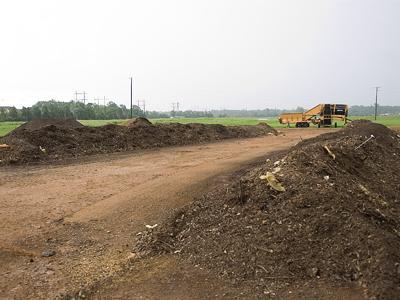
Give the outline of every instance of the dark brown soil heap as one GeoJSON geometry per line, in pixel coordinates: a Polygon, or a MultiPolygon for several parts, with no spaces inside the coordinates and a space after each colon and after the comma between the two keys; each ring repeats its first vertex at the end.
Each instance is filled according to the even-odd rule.
{"type": "Polygon", "coordinates": [[[16,129],[16,131],[24,130],[28,130],[30,131],[42,129],[45,127],[50,126],[55,126],[63,128],[68,128],[70,129],[84,127],[81,123],[74,119],[36,119],[29,122],[25,123],[16,129]]]}
{"type": "Polygon", "coordinates": [[[0,151],[0,165],[11,164],[21,164],[50,161],[79,157],[96,154],[117,152],[158,147],[184,145],[215,141],[232,138],[242,138],[255,137],[270,134],[276,134],[275,130],[268,125],[246,126],[231,126],[196,124],[152,124],[147,120],[142,118],[130,126],[107,125],[99,127],[87,127],[74,120],[40,120],[27,123],[16,129],[0,139],[0,144],[4,143],[10,145],[10,149],[0,151]]]}
{"type": "Polygon", "coordinates": [[[143,117],[137,117],[137,118],[129,120],[124,124],[122,125],[129,126],[147,126],[152,124],[149,120],[143,117]]]}
{"type": "Polygon", "coordinates": [[[235,177],[233,182],[222,185],[176,214],[169,222],[143,234],[137,245],[137,250],[145,254],[164,253],[173,253],[197,266],[214,270],[218,275],[235,283],[254,286],[254,296],[265,297],[266,292],[283,296],[288,286],[299,286],[323,281],[340,285],[357,281],[370,297],[380,299],[399,299],[400,287],[400,136],[386,127],[366,121],[356,121],[339,132],[326,134],[300,143],[284,154],[279,154],[270,160],[235,177]],[[260,175],[275,171],[275,176],[285,188],[285,192],[275,191],[260,175]],[[375,136],[360,147],[371,135],[375,136]]]}

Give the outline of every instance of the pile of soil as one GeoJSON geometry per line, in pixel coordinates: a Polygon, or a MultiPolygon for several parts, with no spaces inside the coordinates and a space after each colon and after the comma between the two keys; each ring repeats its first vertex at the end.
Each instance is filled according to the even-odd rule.
{"type": "Polygon", "coordinates": [[[38,130],[48,126],[53,126],[70,129],[79,128],[84,127],[81,123],[74,119],[36,119],[34,120],[33,120],[23,124],[14,131],[18,131],[27,130],[29,131],[38,130]]]}
{"type": "Polygon", "coordinates": [[[369,297],[379,299],[399,299],[400,289],[400,135],[384,126],[365,121],[354,121],[345,129],[301,142],[287,152],[278,154],[232,178],[232,182],[221,185],[193,203],[176,213],[168,222],[142,234],[137,241],[136,250],[144,255],[170,253],[190,262],[195,266],[215,271],[217,275],[235,283],[254,287],[255,296],[276,295],[285,298],[288,288],[327,282],[341,286],[357,283],[369,297]],[[277,191],[261,177],[271,171],[284,188],[284,192],[277,191]]]}
{"type": "Polygon", "coordinates": [[[177,123],[167,124],[153,124],[142,117],[127,126],[120,126],[111,124],[99,127],[87,127],[74,120],[38,120],[29,122],[16,129],[0,139],[0,144],[6,144],[10,146],[7,150],[0,150],[0,165],[13,164],[25,164],[75,158],[96,154],[118,152],[159,147],[185,145],[215,141],[232,138],[246,138],[278,133],[268,125],[246,126],[231,126],[196,124],[181,124],[177,123]]]}
{"type": "Polygon", "coordinates": [[[138,117],[134,119],[131,119],[127,121],[122,125],[129,126],[147,126],[152,124],[149,120],[143,117],[138,117]]]}

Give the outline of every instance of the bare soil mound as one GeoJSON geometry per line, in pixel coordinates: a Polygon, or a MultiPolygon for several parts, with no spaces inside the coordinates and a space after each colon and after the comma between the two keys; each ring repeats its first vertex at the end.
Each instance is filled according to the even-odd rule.
{"type": "Polygon", "coordinates": [[[152,124],[143,118],[129,126],[107,125],[99,127],[87,127],[74,120],[57,121],[51,120],[32,121],[21,126],[0,139],[0,144],[6,144],[11,147],[0,151],[0,164],[21,164],[59,160],[96,154],[118,152],[167,146],[175,146],[209,142],[232,138],[242,138],[255,137],[270,134],[276,134],[275,130],[268,125],[248,126],[237,126],[227,127],[220,125],[188,124],[152,124]]]}
{"type": "Polygon", "coordinates": [[[151,255],[155,253],[173,253],[199,267],[214,270],[218,276],[230,280],[234,283],[254,286],[255,295],[262,297],[269,295],[284,295],[288,288],[307,286],[323,281],[335,284],[359,283],[369,297],[379,299],[400,299],[400,136],[384,126],[365,121],[357,121],[340,131],[323,135],[300,143],[284,154],[279,154],[257,167],[246,170],[243,174],[233,177],[232,181],[217,188],[174,215],[168,222],[142,234],[137,243],[137,251],[151,255]],[[279,185],[262,177],[268,173],[281,184],[285,191],[276,191],[279,185]]]}
{"type": "Polygon", "coordinates": [[[141,117],[137,117],[137,118],[126,121],[125,126],[147,126],[152,124],[147,118],[141,117]]]}
{"type": "Polygon", "coordinates": [[[25,123],[16,129],[17,131],[22,130],[30,130],[28,131],[38,130],[48,126],[54,126],[62,128],[79,128],[85,126],[81,124],[81,123],[74,119],[36,119],[25,123]]]}

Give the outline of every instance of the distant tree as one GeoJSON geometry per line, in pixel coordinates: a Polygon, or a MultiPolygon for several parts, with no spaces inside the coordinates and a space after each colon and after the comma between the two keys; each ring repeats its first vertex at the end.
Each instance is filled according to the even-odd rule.
{"type": "Polygon", "coordinates": [[[63,107],[62,102],[57,102],[57,101],[53,99],[51,100],[43,103],[43,107],[47,107],[47,108],[49,112],[49,117],[52,118],[63,118],[63,107]]]}
{"type": "Polygon", "coordinates": [[[32,118],[35,119],[41,119],[42,115],[40,107],[36,105],[35,104],[32,108],[32,118]]]}
{"type": "Polygon", "coordinates": [[[11,107],[9,110],[8,115],[8,119],[11,121],[17,121],[18,119],[18,112],[16,108],[15,107],[11,107]]]}
{"type": "Polygon", "coordinates": [[[62,118],[65,119],[70,119],[74,117],[68,105],[64,105],[62,109],[62,118]]]}
{"type": "Polygon", "coordinates": [[[171,116],[167,113],[163,112],[151,111],[147,111],[146,113],[146,117],[149,118],[168,118],[171,116]]]}
{"type": "Polygon", "coordinates": [[[8,117],[7,110],[4,108],[0,108],[0,121],[6,121],[8,117]]]}
{"type": "Polygon", "coordinates": [[[23,121],[28,121],[32,119],[32,113],[31,108],[22,107],[21,112],[21,117],[23,121]]]}
{"type": "Polygon", "coordinates": [[[27,107],[26,110],[27,119],[28,121],[32,120],[33,116],[32,113],[32,109],[31,107],[27,107]]]}
{"type": "Polygon", "coordinates": [[[48,108],[45,104],[42,108],[42,113],[41,115],[42,119],[47,119],[51,118],[51,116],[48,108]]]}

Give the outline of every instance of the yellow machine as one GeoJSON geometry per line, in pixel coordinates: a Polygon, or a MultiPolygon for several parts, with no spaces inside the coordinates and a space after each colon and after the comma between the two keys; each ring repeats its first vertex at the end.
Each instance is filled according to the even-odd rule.
{"type": "Polygon", "coordinates": [[[294,123],[296,127],[309,127],[311,122],[319,127],[323,126],[326,127],[332,126],[333,123],[336,128],[337,124],[336,120],[347,122],[348,110],[348,105],[344,104],[320,104],[305,112],[301,113],[284,113],[279,116],[279,122],[282,124],[286,124],[289,126],[294,123]]]}

